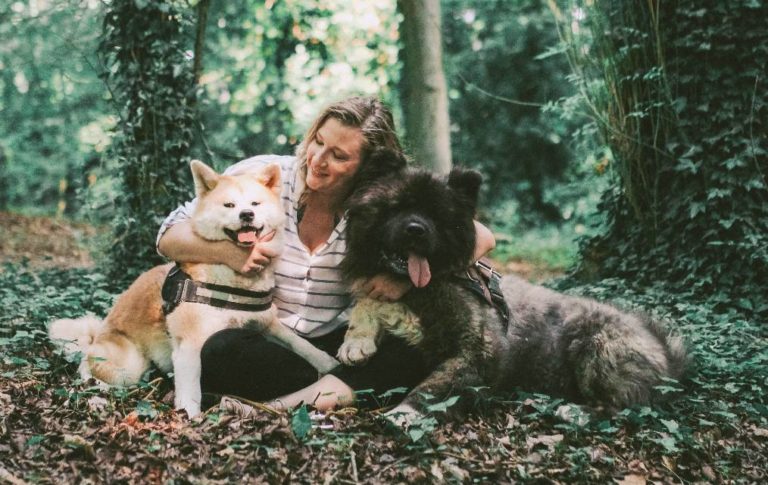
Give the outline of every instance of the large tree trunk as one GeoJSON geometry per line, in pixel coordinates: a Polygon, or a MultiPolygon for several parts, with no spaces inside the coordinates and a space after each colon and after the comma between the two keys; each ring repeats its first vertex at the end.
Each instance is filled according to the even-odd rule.
{"type": "Polygon", "coordinates": [[[447,91],[442,62],[442,44],[440,6],[439,0],[400,0],[397,5],[404,17],[400,30],[403,46],[404,64],[402,76],[403,88],[401,93],[406,129],[406,143],[418,163],[439,173],[447,173],[451,169],[450,132],[447,91]]]}

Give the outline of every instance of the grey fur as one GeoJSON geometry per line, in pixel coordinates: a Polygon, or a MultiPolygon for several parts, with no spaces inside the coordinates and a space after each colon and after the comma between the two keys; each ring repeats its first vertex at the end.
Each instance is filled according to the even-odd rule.
{"type": "Polygon", "coordinates": [[[349,350],[367,337],[374,349],[382,331],[414,335],[413,329],[397,329],[397,325],[418,325],[421,338],[412,340],[423,350],[432,373],[406,397],[401,406],[405,409],[418,409],[421,405],[421,393],[428,393],[440,399],[463,392],[467,387],[487,386],[496,391],[506,391],[515,387],[614,409],[649,402],[655,386],[662,384],[665,378],[679,378],[686,364],[686,351],[680,338],[672,336],[648,317],[621,311],[613,306],[590,299],[567,296],[512,276],[503,278],[502,289],[511,311],[509,322],[504,322],[496,310],[468,289],[456,276],[469,260],[474,242],[472,220],[480,179],[477,172],[454,170],[446,181],[418,171],[399,174],[358,192],[350,203],[348,233],[348,254],[342,265],[348,278],[354,281],[388,270],[395,279],[409,277],[380,262],[380,254],[397,254],[406,259],[415,253],[429,261],[432,277],[427,286],[411,289],[400,302],[418,318],[404,318],[393,324],[393,304],[365,302],[365,319],[353,312],[348,333],[351,345],[343,351],[344,356],[356,356],[362,353],[349,350]],[[424,230],[414,237],[397,221],[425,221],[424,230]]]}

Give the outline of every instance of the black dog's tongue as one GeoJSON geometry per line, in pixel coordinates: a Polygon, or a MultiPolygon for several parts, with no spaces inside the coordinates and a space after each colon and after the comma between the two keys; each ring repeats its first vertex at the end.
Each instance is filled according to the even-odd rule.
{"type": "Polygon", "coordinates": [[[425,257],[410,253],[408,257],[408,271],[410,279],[414,286],[418,288],[423,288],[428,284],[431,278],[431,274],[429,264],[425,257]]]}

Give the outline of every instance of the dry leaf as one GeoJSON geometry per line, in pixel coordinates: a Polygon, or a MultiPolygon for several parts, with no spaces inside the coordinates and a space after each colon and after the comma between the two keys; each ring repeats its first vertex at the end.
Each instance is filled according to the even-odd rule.
{"type": "Polygon", "coordinates": [[[616,480],[617,483],[621,485],[644,485],[647,483],[645,477],[641,475],[633,474],[628,474],[624,478],[620,480],[616,480]]]}

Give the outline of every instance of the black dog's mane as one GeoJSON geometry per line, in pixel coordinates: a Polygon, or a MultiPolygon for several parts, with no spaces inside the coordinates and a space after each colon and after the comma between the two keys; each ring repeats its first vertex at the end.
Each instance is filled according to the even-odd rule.
{"type": "Polygon", "coordinates": [[[441,222],[435,225],[440,229],[440,247],[431,266],[438,271],[433,278],[465,269],[471,258],[475,244],[473,219],[481,178],[477,172],[455,168],[447,178],[439,177],[424,169],[406,168],[405,160],[391,153],[381,151],[372,155],[361,172],[356,190],[347,202],[347,254],[341,265],[342,270],[348,281],[374,276],[385,270],[381,264],[382,242],[381,229],[386,219],[408,211],[420,211],[441,222]]]}

